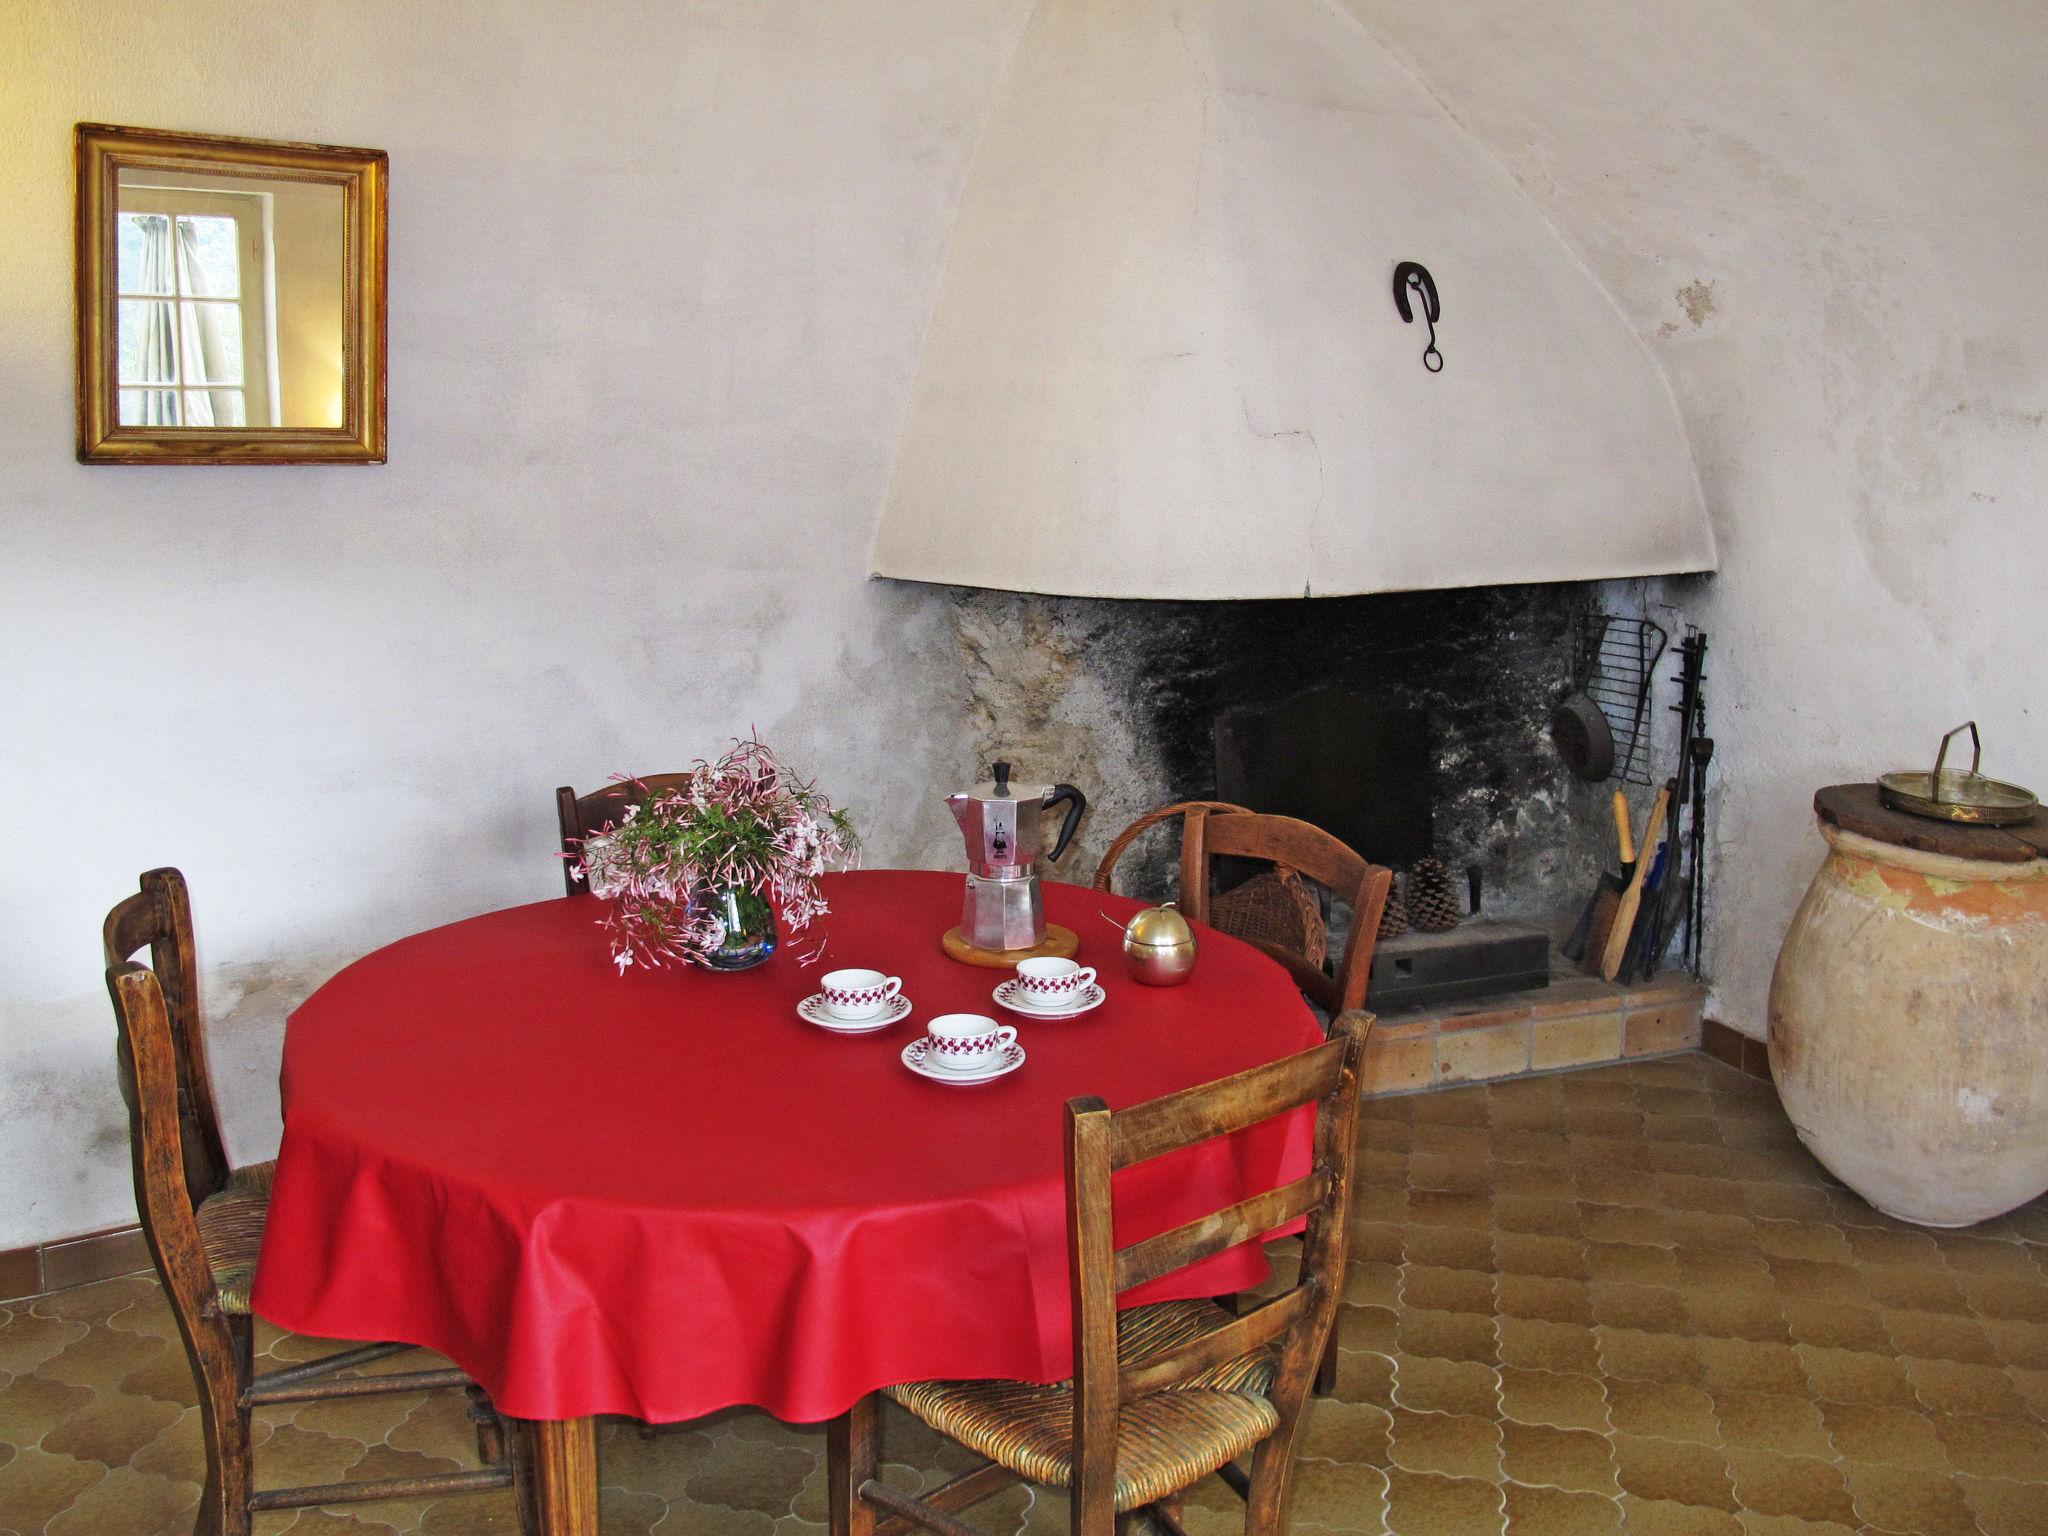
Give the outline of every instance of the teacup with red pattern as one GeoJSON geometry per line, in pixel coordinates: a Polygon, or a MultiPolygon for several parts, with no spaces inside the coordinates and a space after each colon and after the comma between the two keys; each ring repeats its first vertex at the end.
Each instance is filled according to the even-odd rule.
{"type": "Polygon", "coordinates": [[[1071,1008],[1081,1002],[1097,979],[1097,970],[1064,958],[1042,957],[1021,961],[1015,967],[1020,1000],[1028,1006],[1050,1009],[1071,1008]]]}
{"type": "Polygon", "coordinates": [[[877,1017],[891,1004],[902,988],[901,979],[870,969],[850,968],[837,970],[823,975],[820,986],[826,1010],[838,1018],[851,1021],[877,1017]]]}
{"type": "Polygon", "coordinates": [[[974,1014],[947,1014],[934,1017],[927,1026],[928,1047],[925,1060],[944,1069],[962,1071],[977,1070],[993,1063],[1000,1051],[1015,1042],[1018,1032],[1014,1027],[1000,1026],[991,1018],[974,1014]]]}

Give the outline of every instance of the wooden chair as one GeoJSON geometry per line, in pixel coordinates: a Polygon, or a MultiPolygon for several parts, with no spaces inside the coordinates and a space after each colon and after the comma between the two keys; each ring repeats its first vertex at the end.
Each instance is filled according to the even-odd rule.
{"type": "Polygon", "coordinates": [[[1365,1001],[1377,931],[1392,883],[1392,870],[1371,864],[1330,833],[1294,818],[1252,812],[1226,802],[1190,801],[1164,807],[1139,819],[1112,843],[1096,873],[1095,888],[1110,891],[1115,863],[1138,834],[1176,814],[1184,818],[1180,860],[1179,905],[1185,915],[1246,939],[1286,966],[1302,991],[1332,1015],[1359,1008],[1365,1001]],[[1271,916],[1246,903],[1230,908],[1232,894],[1210,896],[1211,862],[1218,856],[1251,858],[1274,865],[1284,889],[1288,873],[1305,876],[1351,904],[1352,918],[1344,949],[1330,975],[1317,945],[1295,942],[1271,916]]]}
{"type": "Polygon", "coordinates": [[[219,1126],[203,1042],[188,892],[177,869],[155,869],[140,876],[140,891],[112,908],[103,925],[106,977],[118,1026],[120,1083],[130,1111],[134,1178],[143,1231],[185,1345],[196,1383],[207,1458],[206,1481],[194,1529],[198,1536],[248,1536],[253,1513],[273,1509],[421,1497],[518,1486],[521,1529],[532,1531],[520,1446],[508,1446],[506,1428],[483,1393],[458,1369],[439,1369],[364,1375],[356,1369],[414,1347],[395,1343],[371,1344],[262,1374],[254,1373],[250,1292],[263,1235],[274,1163],[230,1168],[219,1126]],[[483,1467],[472,1471],[266,1490],[253,1487],[250,1413],[255,1406],[452,1387],[467,1389],[483,1467]],[[147,947],[148,966],[131,958],[147,947]]]}
{"type": "Polygon", "coordinates": [[[1074,1321],[1074,1376],[1052,1387],[1007,1381],[930,1381],[889,1388],[886,1396],[987,1461],[919,1499],[879,1481],[878,1397],[871,1393],[829,1427],[828,1476],[831,1536],[902,1536],[918,1525],[946,1536],[973,1536],[957,1512],[1022,1479],[1070,1490],[1074,1536],[1110,1536],[1143,1510],[1170,1536],[1180,1536],[1180,1494],[1213,1472],[1246,1499],[1249,1536],[1280,1536],[1286,1529],[1295,1451],[1313,1376],[1329,1339],[1343,1285],[1363,1046],[1373,1020],[1355,1011],[1339,1017],[1324,1045],[1225,1079],[1113,1113],[1097,1098],[1075,1098],[1066,1105],[1067,1204],[1074,1321]],[[1314,1165],[1308,1175],[1119,1250],[1113,1240],[1113,1172],[1313,1103],[1317,1105],[1314,1165]],[[1117,1294],[1208,1257],[1306,1215],[1298,1279],[1287,1290],[1236,1318],[1208,1301],[1167,1302],[1118,1313],[1117,1294]],[[1248,1475],[1236,1462],[1252,1452],[1248,1475]]]}
{"type": "Polygon", "coordinates": [[[629,806],[639,805],[684,782],[686,775],[666,774],[609,784],[607,788],[579,797],[570,786],[560,786],[556,792],[564,880],[568,896],[588,894],[587,884],[576,873],[576,862],[584,839],[617,824],[629,806]]]}

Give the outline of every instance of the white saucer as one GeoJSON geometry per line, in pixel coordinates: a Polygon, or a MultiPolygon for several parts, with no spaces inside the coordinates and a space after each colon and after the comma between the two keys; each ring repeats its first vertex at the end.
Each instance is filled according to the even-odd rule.
{"type": "Polygon", "coordinates": [[[881,1013],[871,1018],[852,1020],[842,1018],[829,1010],[822,994],[814,994],[797,1005],[797,1014],[805,1021],[829,1031],[846,1034],[864,1034],[885,1029],[903,1020],[912,1010],[911,1000],[899,993],[889,1001],[881,1013]]]}
{"type": "Polygon", "coordinates": [[[970,1070],[954,1070],[935,1065],[927,1061],[930,1042],[927,1036],[912,1042],[902,1050],[901,1059],[911,1071],[935,1081],[958,1084],[968,1084],[988,1081],[1013,1071],[1025,1061],[1024,1049],[1014,1041],[1000,1048],[994,1061],[970,1070]]]}
{"type": "Polygon", "coordinates": [[[1022,1000],[1020,983],[1014,978],[995,987],[992,997],[998,1005],[1021,1016],[1049,1020],[1059,1020],[1077,1017],[1094,1009],[1107,999],[1101,985],[1092,983],[1078,993],[1074,1003],[1067,1006],[1045,1008],[1022,1000]]]}

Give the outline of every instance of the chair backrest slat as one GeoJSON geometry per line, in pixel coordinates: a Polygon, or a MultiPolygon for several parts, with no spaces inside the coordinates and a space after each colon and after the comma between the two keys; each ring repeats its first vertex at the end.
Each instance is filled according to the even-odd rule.
{"type": "Polygon", "coordinates": [[[1111,1129],[1112,1167],[1119,1169],[1208,1139],[1232,1133],[1328,1096],[1338,1086],[1348,1052],[1344,1041],[1335,1038],[1318,1047],[1214,1082],[1153,1100],[1116,1114],[1111,1129]]]}
{"type": "Polygon", "coordinates": [[[1305,1283],[1192,1341],[1152,1355],[1120,1370],[1118,1385],[1120,1401],[1129,1401],[1266,1346],[1300,1324],[1316,1299],[1316,1286],[1305,1283]]]}
{"type": "Polygon", "coordinates": [[[1330,1172],[1319,1168],[1304,1178],[1235,1203],[1231,1206],[1117,1251],[1116,1282],[1119,1292],[1142,1285],[1279,1228],[1319,1207],[1328,1196],[1330,1172]]]}

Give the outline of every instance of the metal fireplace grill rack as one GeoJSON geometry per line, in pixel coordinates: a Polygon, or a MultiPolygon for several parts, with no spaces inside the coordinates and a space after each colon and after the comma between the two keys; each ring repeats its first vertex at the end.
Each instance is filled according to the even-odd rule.
{"type": "Polygon", "coordinates": [[[1614,781],[1645,786],[1652,784],[1651,717],[1655,668],[1668,644],[1668,632],[1651,620],[1591,612],[1582,620],[1579,635],[1581,674],[1587,678],[1586,691],[1600,709],[1612,733],[1615,756],[1614,781]]]}

